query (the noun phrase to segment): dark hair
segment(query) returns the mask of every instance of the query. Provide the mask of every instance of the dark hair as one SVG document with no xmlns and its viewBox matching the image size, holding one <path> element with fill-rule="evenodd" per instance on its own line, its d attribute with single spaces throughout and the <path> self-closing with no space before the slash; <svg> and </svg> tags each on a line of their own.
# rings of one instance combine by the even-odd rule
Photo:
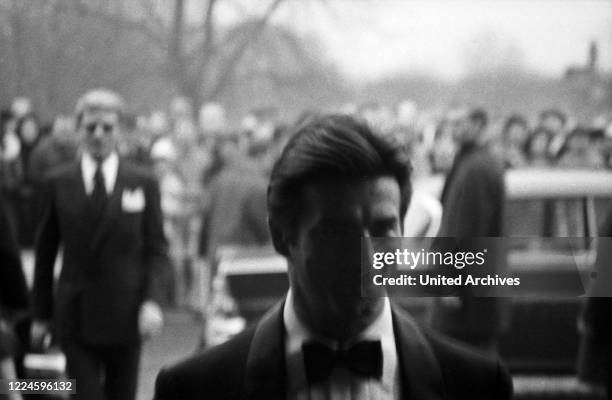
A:
<svg viewBox="0 0 612 400">
<path fill-rule="evenodd" d="M 529 126 L 526 118 L 519 114 L 512 114 L 507 117 L 504 123 L 502 130 L 502 138 L 506 138 L 510 129 L 514 125 L 518 125 L 528 130 Z"/>
<path fill-rule="evenodd" d="M 559 119 L 564 126 L 567 120 L 567 116 L 563 112 L 558 109 L 553 108 L 549 108 L 544 110 L 540 113 L 539 118 L 540 121 L 548 117 L 555 117 Z"/>
<path fill-rule="evenodd" d="M 36 115 L 32 113 L 28 113 L 19 118 L 16 124 L 15 132 L 16 132 L 23 145 L 23 139 L 22 135 L 23 125 L 28 121 L 33 121 L 36 125 L 38 129 L 38 137 L 35 142 L 42 136 L 41 127 L 40 121 Z"/>
<path fill-rule="evenodd" d="M 551 142 L 554 135 L 549 129 L 543 127 L 539 127 L 534 130 L 530 134 L 525 145 L 525 153 L 530 160 L 533 159 L 532 146 L 536 139 L 540 136 L 545 136 L 547 140 L 547 148 L 549 147 Z"/>
<path fill-rule="evenodd" d="M 3 138 L 5 133 L 7 123 L 13 118 L 13 113 L 8 109 L 1 109 L 0 112 L 0 138 Z"/>
<path fill-rule="evenodd" d="M 584 137 L 591 143 L 595 142 L 600 139 L 600 133 L 601 134 L 605 133 L 603 131 L 582 126 L 577 126 L 567 135 L 561 147 L 557 156 L 558 158 L 563 156 L 570 150 L 570 146 L 573 139 L 579 137 Z M 603 134 L 601 137 L 603 139 Z"/>
<path fill-rule="evenodd" d="M 488 117 L 487 113 L 484 109 L 480 108 L 475 108 L 469 112 L 468 117 L 470 121 L 478 123 L 481 129 L 485 129 L 487 127 L 488 121 Z"/>
<path fill-rule="evenodd" d="M 400 190 L 400 215 L 402 219 L 405 215 L 412 192 L 410 176 L 412 170 L 409 155 L 404 149 L 387 138 L 375 134 L 366 123 L 348 115 L 324 115 L 311 118 L 297 128 L 273 167 L 268 188 L 268 209 L 270 225 L 281 229 L 295 225 L 301 207 L 300 203 L 301 189 L 307 183 L 322 177 L 366 178 L 370 177 L 391 176 L 397 180 Z"/>
</svg>

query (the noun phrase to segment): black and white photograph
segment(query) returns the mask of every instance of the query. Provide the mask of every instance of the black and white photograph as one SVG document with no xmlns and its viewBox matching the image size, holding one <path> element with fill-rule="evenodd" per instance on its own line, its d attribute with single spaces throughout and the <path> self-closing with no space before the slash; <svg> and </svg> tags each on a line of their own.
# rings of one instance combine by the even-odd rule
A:
<svg viewBox="0 0 612 400">
<path fill-rule="evenodd" d="M 612 400 L 612 0 L 0 0 L 0 400 L 193 400 L 212 399 L 365 400 Z"/>
</svg>

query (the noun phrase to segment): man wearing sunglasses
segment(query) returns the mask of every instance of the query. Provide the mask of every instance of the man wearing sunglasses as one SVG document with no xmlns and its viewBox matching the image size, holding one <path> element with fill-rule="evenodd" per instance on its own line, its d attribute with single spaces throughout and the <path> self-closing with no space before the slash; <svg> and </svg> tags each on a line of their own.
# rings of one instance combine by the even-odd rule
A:
<svg viewBox="0 0 612 400">
<path fill-rule="evenodd" d="M 155 272 L 166 263 L 166 241 L 163 233 L 158 184 L 149 173 L 127 163 L 117 153 L 117 143 L 121 130 L 125 106 L 123 100 L 115 93 L 102 89 L 87 92 L 78 102 L 76 109 L 76 126 L 81 142 L 82 154 L 78 161 L 53 171 L 47 177 L 44 191 L 45 211 L 39 227 L 36 248 L 36 264 L 33 294 L 34 318 L 32 329 L 32 344 L 39 347 L 51 333 L 66 355 L 68 377 L 76 380 L 76 399 L 115 400 L 135 398 L 141 341 L 161 329 L 163 318 L 158 302 L 161 290 L 153 283 Z M 63 246 L 63 266 L 53 299 L 53 267 L 59 246 Z"/>
</svg>

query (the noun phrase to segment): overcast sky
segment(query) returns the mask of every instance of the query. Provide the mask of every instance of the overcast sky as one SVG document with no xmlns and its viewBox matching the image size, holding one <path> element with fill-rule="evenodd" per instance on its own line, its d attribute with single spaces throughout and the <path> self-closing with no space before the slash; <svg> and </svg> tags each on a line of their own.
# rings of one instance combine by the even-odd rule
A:
<svg viewBox="0 0 612 400">
<path fill-rule="evenodd" d="M 599 44 L 600 65 L 607 70 L 612 70 L 612 0 L 343 0 L 295 1 L 282 5 L 275 17 L 274 22 L 288 25 L 303 33 L 317 36 L 327 50 L 327 54 L 345 72 L 358 79 L 379 77 L 392 72 L 411 71 L 425 72 L 448 78 L 460 77 L 469 65 L 515 63 L 549 76 L 559 76 L 569 64 L 585 64 L 589 43 L 593 39 Z"/>
<path fill-rule="evenodd" d="M 424 72 L 440 77 L 459 78 L 469 67 L 506 64 L 518 65 L 547 76 L 560 76 L 568 65 L 585 65 L 590 41 L 596 41 L 599 47 L 600 66 L 605 70 L 612 71 L 612 0 L 286 0 L 274 14 L 273 23 L 284 25 L 300 33 L 318 38 L 326 52 L 326 56 L 337 64 L 341 70 L 356 79 L 376 78 L 397 72 Z M 217 15 L 220 23 L 233 24 L 246 15 L 260 15 L 271 0 L 235 0 L 220 4 Z M 194 16 L 201 16 L 204 2 L 196 0 L 190 3 Z"/>
</svg>

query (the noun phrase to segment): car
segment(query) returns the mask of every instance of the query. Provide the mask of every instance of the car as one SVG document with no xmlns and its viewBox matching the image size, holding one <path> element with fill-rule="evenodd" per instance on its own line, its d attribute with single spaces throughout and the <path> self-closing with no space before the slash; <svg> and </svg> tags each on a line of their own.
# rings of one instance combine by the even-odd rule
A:
<svg viewBox="0 0 612 400">
<path fill-rule="evenodd" d="M 510 245 L 507 255 L 507 267 L 512 275 L 527 283 L 512 292 L 510 325 L 499 341 L 499 351 L 513 372 L 530 373 L 573 373 L 578 345 L 577 319 L 585 289 L 589 285 L 597 248 L 598 225 L 612 209 L 612 171 L 542 169 L 516 169 L 505 173 L 507 199 L 504 219 L 505 229 Z M 207 342 L 213 344 L 225 339 L 256 320 L 271 306 L 285 295 L 288 285 L 285 260 L 270 248 L 259 249 L 226 248 L 219 253 L 213 305 L 206 315 L 216 316 L 212 325 L 219 327 L 231 319 L 242 318 L 242 324 L 228 323 L 226 331 L 215 338 L 210 335 Z M 426 323 L 432 299 L 426 297 L 400 298 L 396 300 L 418 320 Z M 415 193 L 434 198 L 439 198 L 444 181 L 443 176 L 432 176 L 415 181 Z M 434 226 L 423 227 L 422 232 L 436 232 L 440 219 L 435 207 L 424 207 L 434 212 L 429 219 Z"/>
</svg>

